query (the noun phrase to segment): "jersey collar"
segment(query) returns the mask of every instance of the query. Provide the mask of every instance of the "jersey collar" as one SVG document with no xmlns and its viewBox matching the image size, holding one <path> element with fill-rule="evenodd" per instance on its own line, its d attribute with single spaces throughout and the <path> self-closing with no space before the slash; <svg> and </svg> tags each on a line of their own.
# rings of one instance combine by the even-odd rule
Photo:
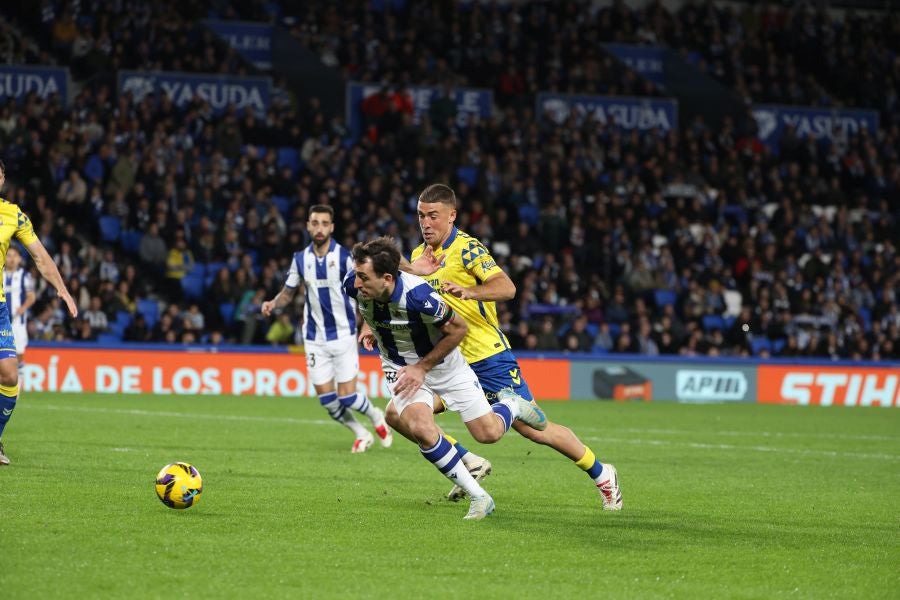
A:
<svg viewBox="0 0 900 600">
<path fill-rule="evenodd" d="M 398 303 L 403 293 L 403 283 L 402 274 L 396 278 L 395 288 L 390 297 L 390 303 Z"/>
<path fill-rule="evenodd" d="M 336 240 L 332 237 L 330 240 L 329 247 L 327 253 L 332 252 L 335 248 L 336 244 Z M 310 241 L 308 248 L 311 253 L 315 256 L 317 256 L 315 253 L 315 243 Z"/>
<path fill-rule="evenodd" d="M 451 230 L 450 234 L 446 241 L 442 245 L 442 249 L 446 251 L 455 240 L 457 236 L 458 230 L 456 226 L 454 225 Z"/>
</svg>

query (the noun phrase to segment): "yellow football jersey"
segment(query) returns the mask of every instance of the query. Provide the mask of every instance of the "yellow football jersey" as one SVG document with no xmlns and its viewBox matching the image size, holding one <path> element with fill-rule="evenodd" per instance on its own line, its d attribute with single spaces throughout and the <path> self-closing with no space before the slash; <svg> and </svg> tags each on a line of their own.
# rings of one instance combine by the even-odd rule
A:
<svg viewBox="0 0 900 600">
<path fill-rule="evenodd" d="M 449 281 L 465 287 L 472 287 L 487 280 L 492 275 L 503 272 L 482 243 L 475 238 L 459 230 L 454 226 L 446 242 L 439 248 L 435 250 L 435 256 L 439 259 L 444 258 L 444 263 L 438 271 L 424 278 L 466 322 L 468 326 L 468 332 L 459 347 L 467 362 L 471 364 L 501 352 L 509 348 L 508 340 L 499 328 L 495 301 L 464 300 L 443 292 L 441 282 Z M 423 244 L 413 250 L 410 259 L 415 260 L 425 251 L 425 245 Z"/>
<path fill-rule="evenodd" d="M 38 239 L 34 232 L 30 219 L 21 210 L 18 206 L 0 198 L 0 272 L 3 271 L 7 251 L 13 238 L 17 240 L 26 247 Z M 0 302 L 6 302 L 6 297 L 2 277 L 0 277 Z"/>
</svg>

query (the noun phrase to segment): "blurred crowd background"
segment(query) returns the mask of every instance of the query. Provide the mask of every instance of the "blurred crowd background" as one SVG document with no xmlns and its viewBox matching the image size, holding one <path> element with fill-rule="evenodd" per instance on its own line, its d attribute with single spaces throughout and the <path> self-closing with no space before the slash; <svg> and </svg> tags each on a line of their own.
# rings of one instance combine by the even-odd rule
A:
<svg viewBox="0 0 900 600">
<path fill-rule="evenodd" d="M 484 241 L 518 286 L 516 300 L 499 306 L 500 322 L 514 349 L 540 351 L 873 359 L 900 359 L 900 184 L 898 94 L 900 22 L 896 13 L 831 13 L 765 3 L 738 8 L 690 1 L 674 12 L 659 2 L 601 5 L 575 1 L 514 3 L 220 0 L 216 1 L 42 0 L 30 8 L 0 7 L 0 60 L 13 64 L 58 64 L 70 67 L 77 91 L 68 107 L 57 98 L 6 99 L 0 105 L 0 148 L 8 169 L 3 198 L 22 206 L 58 265 L 82 312 L 72 320 L 41 281 L 29 326 L 32 339 L 224 344 L 301 344 L 302 299 L 272 319 L 260 315 L 260 304 L 280 291 L 293 253 L 308 245 L 307 208 L 320 202 L 335 207 L 335 238 L 347 246 L 376 235 L 391 234 L 406 253 L 421 242 L 415 212 L 417 194 L 438 180 L 454 187 L 461 202 L 457 226 Z M 593 121 L 540 119 L 534 112 L 537 91 L 660 97 L 657 87 L 597 47 L 597 41 L 664 44 L 750 102 L 862 107 L 879 110 L 881 129 L 819 141 L 786 128 L 776 153 L 760 142 L 752 119 L 726 120 L 716 126 L 699 117 L 675 131 L 628 131 Z M 277 22 L 347 80 L 378 82 L 382 91 L 364 103 L 365 133 L 358 139 L 314 97 L 299 98 L 276 76 L 279 91 L 265 115 L 231 109 L 218 114 L 198 96 L 188 107 L 115 93 L 120 68 L 252 75 L 258 71 L 200 24 L 207 17 Z M 417 123 L 404 88 L 419 85 L 492 88 L 497 104 L 494 119 L 460 121 L 453 102 L 436 100 Z"/>
</svg>

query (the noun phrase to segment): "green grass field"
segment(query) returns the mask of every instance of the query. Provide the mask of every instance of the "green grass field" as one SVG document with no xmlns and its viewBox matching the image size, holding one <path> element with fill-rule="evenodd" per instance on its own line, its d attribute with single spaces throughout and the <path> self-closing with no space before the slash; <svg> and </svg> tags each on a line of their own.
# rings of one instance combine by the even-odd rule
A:
<svg viewBox="0 0 900 600">
<path fill-rule="evenodd" d="M 623 513 L 604 513 L 589 479 L 563 457 L 512 434 L 495 446 L 468 445 L 491 459 L 496 472 L 484 482 L 497 503 L 496 513 L 481 523 L 461 520 L 469 503 L 452 504 L 443 499 L 451 486 L 406 440 L 396 439 L 394 447 L 351 456 L 349 432 L 330 422 L 316 401 L 249 398 L 58 395 L 34 393 L 23 397 L 3 439 L 14 465 L 0 470 L 0 596 L 4 598 L 307 598 L 404 597 L 655 598 L 900 598 L 900 410 L 880 409 L 578 402 L 545 404 L 550 418 L 573 427 L 601 458 L 618 466 L 625 505 Z M 152 481 L 163 464 L 178 460 L 192 462 L 204 476 L 205 491 L 198 505 L 186 511 L 169 510 L 156 499 Z M 438 421 L 465 443 L 470 441 L 456 415 L 443 415 Z"/>
</svg>

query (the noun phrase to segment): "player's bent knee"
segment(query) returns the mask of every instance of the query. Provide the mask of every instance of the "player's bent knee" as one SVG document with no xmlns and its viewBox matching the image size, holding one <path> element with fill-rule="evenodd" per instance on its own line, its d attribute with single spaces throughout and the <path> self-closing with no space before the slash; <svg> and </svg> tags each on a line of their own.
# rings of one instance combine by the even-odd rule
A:
<svg viewBox="0 0 900 600">
<path fill-rule="evenodd" d="M 404 410 L 404 418 L 406 427 L 415 439 L 422 445 L 430 446 L 438 441 L 440 434 L 431 414 L 429 406 L 428 409 L 424 414 L 405 414 L 408 412 L 413 412 L 409 409 Z"/>
<path fill-rule="evenodd" d="M 394 429 L 398 429 L 402 426 L 402 422 L 399 414 L 394 407 L 393 404 L 389 404 L 385 412 L 385 419 L 389 426 Z"/>
<path fill-rule="evenodd" d="M 0 362 L 0 386 L 7 388 L 15 388 L 18 384 L 18 363 L 14 358 Z"/>
<path fill-rule="evenodd" d="M 478 442 L 488 444 L 497 442 L 502 438 L 505 432 L 504 428 L 496 418 L 489 414 L 474 420 L 466 423 L 468 429 L 473 438 Z"/>
<path fill-rule="evenodd" d="M 502 438 L 504 433 L 501 427 L 496 431 L 489 430 L 487 431 L 482 431 L 477 434 L 473 432 L 472 435 L 475 440 L 480 443 L 487 444 L 495 443 Z"/>
</svg>

